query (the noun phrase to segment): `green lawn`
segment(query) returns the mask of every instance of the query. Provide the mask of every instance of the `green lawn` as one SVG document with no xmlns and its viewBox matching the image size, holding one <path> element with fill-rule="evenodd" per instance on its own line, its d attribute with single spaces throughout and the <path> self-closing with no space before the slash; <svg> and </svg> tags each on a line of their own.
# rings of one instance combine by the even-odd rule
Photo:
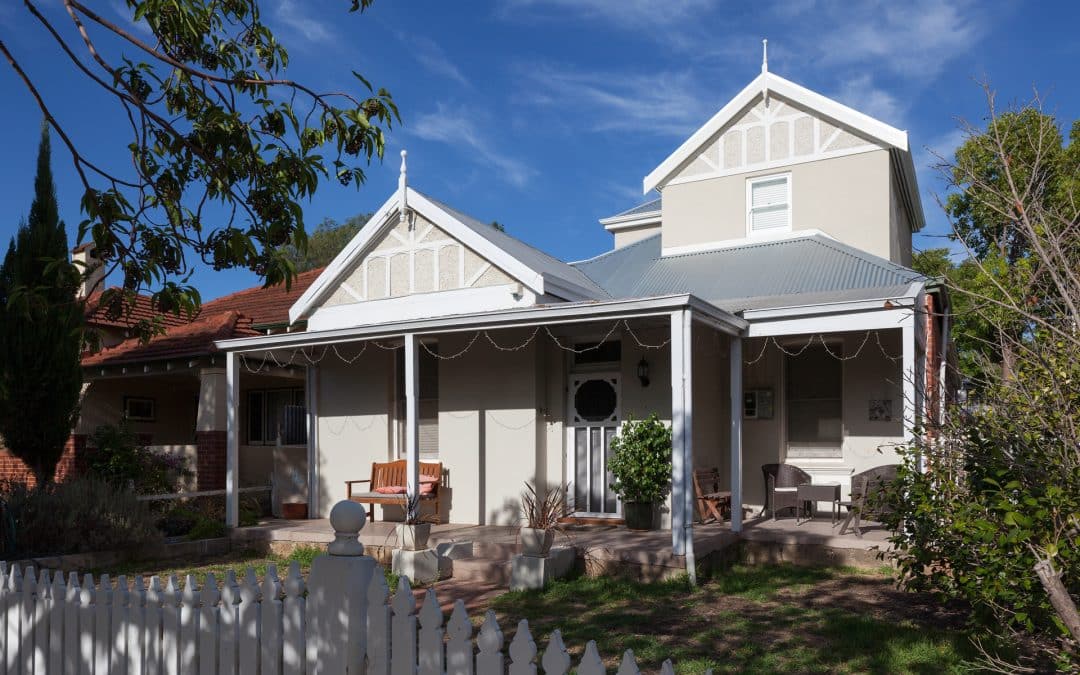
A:
<svg viewBox="0 0 1080 675">
<path fill-rule="evenodd" d="M 513 627 L 521 616 L 528 618 L 533 637 L 542 651 L 552 630 L 561 629 L 566 645 L 577 658 L 588 640 L 594 639 L 612 669 L 626 649 L 633 649 L 642 670 L 657 671 L 664 658 L 672 658 L 678 673 L 722 672 L 879 673 L 961 673 L 964 660 L 973 656 L 967 636 L 958 630 L 956 616 L 944 616 L 930 600 L 896 592 L 887 574 L 838 569 L 804 568 L 789 566 L 750 567 L 736 566 L 691 589 L 685 580 L 646 584 L 603 578 L 581 578 L 555 583 L 543 592 L 508 593 L 492 601 L 504 627 Z"/>
</svg>

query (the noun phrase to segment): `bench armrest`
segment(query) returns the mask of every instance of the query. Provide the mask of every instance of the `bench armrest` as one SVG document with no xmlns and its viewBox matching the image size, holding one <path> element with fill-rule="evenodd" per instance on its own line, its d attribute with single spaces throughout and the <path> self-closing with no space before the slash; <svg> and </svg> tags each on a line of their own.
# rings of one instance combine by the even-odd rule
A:
<svg viewBox="0 0 1080 675">
<path fill-rule="evenodd" d="M 349 480 L 345 481 L 346 486 L 347 490 L 347 499 L 351 499 L 352 495 L 353 485 L 359 483 L 371 483 L 371 479 L 364 479 L 360 480 Z"/>
<path fill-rule="evenodd" d="M 349 480 L 345 481 L 346 485 L 349 485 L 357 483 L 370 483 L 372 479 L 365 479 L 361 480 Z"/>
</svg>

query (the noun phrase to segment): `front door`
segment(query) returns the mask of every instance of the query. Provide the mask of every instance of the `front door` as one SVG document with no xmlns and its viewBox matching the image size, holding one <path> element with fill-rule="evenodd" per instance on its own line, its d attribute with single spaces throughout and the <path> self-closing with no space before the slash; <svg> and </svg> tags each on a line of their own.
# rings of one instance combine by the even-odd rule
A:
<svg viewBox="0 0 1080 675">
<path fill-rule="evenodd" d="M 619 502 L 609 486 L 612 480 L 608 467 L 608 456 L 611 442 L 618 430 L 620 419 L 620 376 L 616 373 L 571 373 L 570 378 L 568 409 L 568 462 L 574 513 L 580 516 L 617 516 L 621 510 Z"/>
</svg>

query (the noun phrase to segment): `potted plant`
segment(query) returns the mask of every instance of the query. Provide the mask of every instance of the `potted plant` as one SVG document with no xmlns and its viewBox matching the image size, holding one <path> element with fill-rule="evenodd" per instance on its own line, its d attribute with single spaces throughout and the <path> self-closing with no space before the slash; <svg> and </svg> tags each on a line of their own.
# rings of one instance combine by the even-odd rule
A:
<svg viewBox="0 0 1080 675">
<path fill-rule="evenodd" d="M 419 494 L 406 497 L 405 508 L 405 520 L 397 526 L 398 541 L 402 549 L 410 551 L 418 551 L 427 549 L 431 523 L 421 521 L 420 512 L 420 499 Z"/>
<path fill-rule="evenodd" d="M 560 518 L 566 515 L 565 488 L 561 486 L 554 486 L 548 489 L 541 495 L 533 485 L 527 482 L 521 496 L 522 511 L 526 525 L 521 528 L 520 534 L 523 554 L 528 556 L 543 557 L 550 551 L 554 538 L 554 530 Z"/>
<path fill-rule="evenodd" d="M 628 528 L 634 530 L 652 530 L 656 506 L 666 495 L 670 487 L 671 467 L 672 437 L 670 428 L 653 415 L 638 422 L 629 417 L 620 432 L 611 442 L 608 469 L 614 477 L 610 487 L 621 499 L 624 519 Z"/>
</svg>

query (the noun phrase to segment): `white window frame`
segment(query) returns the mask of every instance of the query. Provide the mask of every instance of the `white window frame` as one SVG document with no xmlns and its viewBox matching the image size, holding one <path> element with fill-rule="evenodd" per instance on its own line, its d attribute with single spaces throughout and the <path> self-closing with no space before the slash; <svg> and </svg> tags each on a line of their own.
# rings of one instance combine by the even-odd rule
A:
<svg viewBox="0 0 1080 675">
<path fill-rule="evenodd" d="M 792 172 L 783 172 L 753 177 L 746 179 L 746 218 L 746 237 L 751 238 L 767 238 L 781 234 L 786 234 L 792 232 L 793 192 Z M 758 231 L 754 230 L 752 217 L 754 212 L 753 203 L 753 188 L 756 184 L 778 180 L 785 179 L 787 186 L 787 221 L 784 227 Z"/>
</svg>

